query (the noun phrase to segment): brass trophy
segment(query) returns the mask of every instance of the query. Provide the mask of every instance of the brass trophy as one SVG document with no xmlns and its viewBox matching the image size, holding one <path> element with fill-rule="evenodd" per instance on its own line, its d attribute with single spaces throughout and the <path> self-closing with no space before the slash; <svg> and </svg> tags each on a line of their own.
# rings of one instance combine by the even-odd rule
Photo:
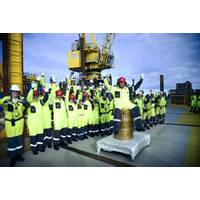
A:
<svg viewBox="0 0 200 200">
<path fill-rule="evenodd" d="M 130 140 L 134 138 L 133 131 L 133 122 L 131 114 L 130 109 L 123 109 L 121 110 L 122 114 L 122 119 L 120 128 L 117 134 L 114 134 L 114 138 L 120 140 Z"/>
</svg>

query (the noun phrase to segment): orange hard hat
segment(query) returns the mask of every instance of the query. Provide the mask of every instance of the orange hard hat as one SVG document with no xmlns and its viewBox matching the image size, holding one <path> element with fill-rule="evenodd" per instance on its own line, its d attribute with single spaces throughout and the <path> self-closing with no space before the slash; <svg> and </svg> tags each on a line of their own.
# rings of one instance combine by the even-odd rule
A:
<svg viewBox="0 0 200 200">
<path fill-rule="evenodd" d="M 86 91 L 84 94 L 84 97 L 89 98 L 89 95 Z"/>
<path fill-rule="evenodd" d="M 69 97 L 70 100 L 74 100 L 75 99 L 75 95 L 71 94 Z"/>
</svg>

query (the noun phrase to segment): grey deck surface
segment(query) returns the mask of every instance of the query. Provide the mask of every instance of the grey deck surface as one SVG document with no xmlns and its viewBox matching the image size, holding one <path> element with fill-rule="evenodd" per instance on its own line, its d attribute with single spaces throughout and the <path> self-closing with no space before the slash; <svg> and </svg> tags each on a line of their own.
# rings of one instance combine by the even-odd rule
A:
<svg viewBox="0 0 200 200">
<path fill-rule="evenodd" d="M 101 151 L 99 155 L 96 152 L 96 141 L 102 138 L 101 136 L 96 137 L 92 138 L 91 137 L 87 140 L 76 142 L 68 146 L 90 154 L 104 157 L 116 161 L 129 164 L 135 166 L 184 166 L 186 159 L 188 144 L 188 140 L 191 130 L 192 126 L 170 125 L 164 124 L 162 125 L 158 125 L 144 132 L 151 135 L 151 141 L 150 145 L 141 151 L 132 162 L 130 156 L 124 154 L 113 152 L 109 152 Z M 59 151 L 55 151 L 52 149 L 47 149 L 46 153 L 41 153 L 35 156 L 29 151 L 24 154 L 26 161 L 21 163 L 18 163 L 17 166 L 84 166 L 97 166 L 95 167 L 104 166 L 115 166 L 111 164 L 85 155 L 61 148 Z M 178 117 L 184 112 L 184 108 L 167 108 L 166 121 L 168 123 L 175 123 Z M 0 166 L 8 166 L 8 159 L 3 159 L 5 160 L 0 160 Z"/>
<path fill-rule="evenodd" d="M 16 166 L 19 167 L 88 167 L 86 166 L 95 167 L 106 167 L 113 166 L 113 165 L 103 162 L 89 158 L 85 156 L 82 156 L 76 153 L 69 151 L 65 150 L 61 148 L 58 152 L 52 149 L 47 149 L 46 152 L 39 153 L 38 155 L 33 155 L 31 151 L 26 152 L 24 155 L 25 161 L 23 162 L 18 162 Z M 0 166 L 4 166 L 4 167 L 8 166 L 9 160 L 10 159 L 2 159 L 4 160 L 0 160 Z"/>
</svg>

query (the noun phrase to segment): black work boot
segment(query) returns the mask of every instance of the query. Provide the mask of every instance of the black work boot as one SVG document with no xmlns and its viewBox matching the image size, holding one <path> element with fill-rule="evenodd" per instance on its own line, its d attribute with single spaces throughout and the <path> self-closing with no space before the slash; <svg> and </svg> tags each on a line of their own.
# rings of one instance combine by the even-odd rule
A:
<svg viewBox="0 0 200 200">
<path fill-rule="evenodd" d="M 77 142 L 78 140 L 77 141 L 77 136 L 72 136 L 72 141 L 73 141 Z"/>
<path fill-rule="evenodd" d="M 59 150 L 59 146 L 58 145 L 54 145 L 54 148 L 56 151 Z"/>
<path fill-rule="evenodd" d="M 67 137 L 66 141 L 68 144 L 72 144 L 71 138 Z"/>
<path fill-rule="evenodd" d="M 10 167 L 14 167 L 15 166 L 17 161 L 16 158 L 17 157 L 14 157 L 10 159 L 9 165 Z"/>
<path fill-rule="evenodd" d="M 16 157 L 16 158 L 19 162 L 23 162 L 25 160 L 22 155 L 18 154 Z"/>
<path fill-rule="evenodd" d="M 83 140 L 84 138 L 82 135 L 78 134 L 77 136 L 78 140 Z"/>
<path fill-rule="evenodd" d="M 42 146 L 40 152 L 45 152 L 45 148 L 46 147 Z"/>
<path fill-rule="evenodd" d="M 88 139 L 88 138 L 87 134 L 84 134 L 84 139 Z"/>
<path fill-rule="evenodd" d="M 99 134 L 103 137 L 106 135 L 104 134 L 106 133 L 102 132 Z"/>
<path fill-rule="evenodd" d="M 136 127 L 136 131 L 142 132 L 140 131 L 145 131 L 145 128 L 141 127 L 137 128 Z"/>
<path fill-rule="evenodd" d="M 32 152 L 34 155 L 38 155 L 38 151 L 37 150 L 33 150 Z"/>
<path fill-rule="evenodd" d="M 99 136 L 99 131 L 97 132 L 95 132 L 95 136 Z"/>
</svg>

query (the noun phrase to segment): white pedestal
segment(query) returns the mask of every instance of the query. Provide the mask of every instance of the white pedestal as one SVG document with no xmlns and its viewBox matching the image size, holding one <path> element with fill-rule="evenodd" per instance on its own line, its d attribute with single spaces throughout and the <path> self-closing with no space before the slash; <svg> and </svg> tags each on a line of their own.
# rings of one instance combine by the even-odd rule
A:
<svg viewBox="0 0 200 200">
<path fill-rule="evenodd" d="M 134 138 L 131 140 L 126 141 L 115 139 L 113 135 L 111 135 L 105 138 L 101 139 L 97 141 L 97 153 L 100 153 L 101 149 L 105 150 L 106 151 L 114 151 L 119 152 L 130 155 L 133 161 L 135 157 L 142 149 L 150 144 L 150 136 L 151 135 L 142 133 L 134 132 Z"/>
</svg>

